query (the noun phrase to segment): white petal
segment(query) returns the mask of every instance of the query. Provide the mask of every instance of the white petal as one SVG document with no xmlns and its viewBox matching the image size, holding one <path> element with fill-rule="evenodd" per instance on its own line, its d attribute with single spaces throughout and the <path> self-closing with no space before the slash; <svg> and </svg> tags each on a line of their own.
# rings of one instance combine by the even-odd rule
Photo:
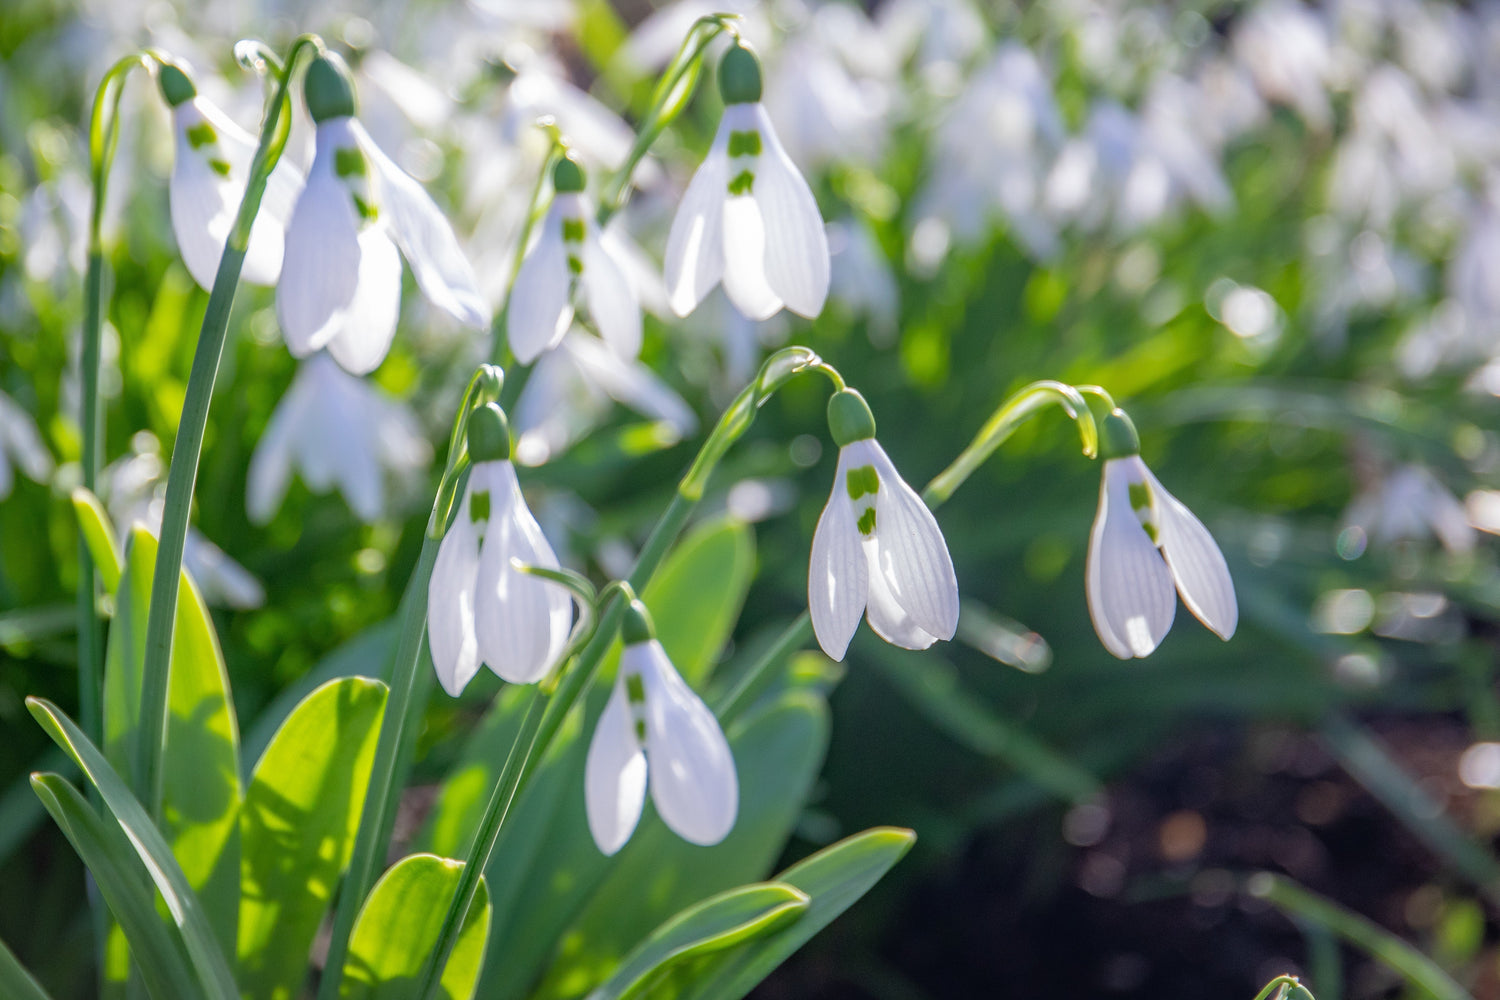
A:
<svg viewBox="0 0 1500 1000">
<path fill-rule="evenodd" d="M 685 436 L 697 429 L 697 418 L 680 396 L 654 374 L 649 367 L 637 361 L 627 361 L 606 348 L 596 338 L 575 334 L 564 339 L 563 346 L 583 374 L 613 399 L 645 416 L 667 422 Z"/>
<path fill-rule="evenodd" d="M 475 590 L 479 567 L 479 540 L 471 516 L 469 494 L 467 490 L 454 523 L 442 541 L 429 582 L 427 629 L 433 663 L 442 686 L 449 695 L 457 697 L 477 672 L 480 666 L 475 628 Z"/>
<path fill-rule="evenodd" d="M 639 820 L 643 808 L 647 781 L 647 760 L 636 737 L 622 676 L 617 681 L 608 703 L 596 727 L 586 759 L 585 780 L 586 811 L 590 830 L 600 851 L 607 856 L 615 854 L 629 839 Z"/>
<path fill-rule="evenodd" d="M 312 492 L 326 492 L 336 485 L 355 514 L 366 523 L 378 520 L 384 511 L 383 473 L 376 444 L 365 425 L 362 401 L 366 387 L 360 379 L 343 371 L 328 354 L 318 354 L 305 365 L 310 382 L 304 419 L 295 430 L 292 444 L 303 479 Z"/>
<path fill-rule="evenodd" d="M 766 272 L 767 252 L 765 227 L 757 201 L 749 196 L 731 196 L 726 199 L 723 206 L 724 267 L 723 284 L 725 293 L 743 316 L 753 320 L 766 320 L 782 308 L 783 303 L 769 285 Z"/>
<path fill-rule="evenodd" d="M 1238 610 L 1233 582 L 1220 549 L 1202 522 L 1184 505 L 1163 488 L 1155 476 L 1146 469 L 1146 476 L 1152 490 L 1162 552 L 1184 603 L 1199 620 L 1223 639 L 1229 639 L 1237 628 Z"/>
<path fill-rule="evenodd" d="M 925 649 L 937 641 L 937 637 L 920 627 L 890 588 L 889 574 L 882 570 L 882 552 L 877 542 L 863 543 L 863 552 L 869 564 L 869 577 L 867 619 L 873 631 L 887 642 L 903 648 L 916 650 Z"/>
<path fill-rule="evenodd" d="M 538 584 L 547 608 L 546 651 L 542 659 L 543 668 L 537 675 L 537 680 L 554 666 L 565 648 L 573 623 L 573 601 L 569 592 L 563 587 L 529 575 L 517 573 L 522 581 Z M 514 523 L 512 556 L 523 564 L 556 570 L 560 568 L 559 560 L 535 518 L 518 492 L 510 510 Z"/>
<path fill-rule="evenodd" d="M 615 260 L 602 243 L 591 221 L 584 241 L 582 259 L 584 267 L 582 281 L 589 312 L 604 341 L 621 358 L 632 361 L 639 355 L 642 339 L 642 321 L 640 304 L 621 264 Z"/>
<path fill-rule="evenodd" d="M 335 321 L 337 330 L 327 344 L 328 351 L 346 371 L 356 375 L 364 375 L 377 369 L 390 349 L 399 317 L 401 286 L 401 270 L 400 257 L 384 226 L 377 224 L 366 227 L 359 235 L 359 269 L 357 290 L 347 307 Z"/>
<path fill-rule="evenodd" d="M 214 171 L 209 164 L 209 156 L 222 156 L 222 130 L 215 128 L 215 145 L 194 149 L 187 137 L 188 130 L 207 121 L 198 99 L 178 107 L 173 114 L 176 137 L 173 168 L 169 183 L 169 206 L 174 233 L 185 265 L 196 282 L 205 289 L 212 288 L 222 253 L 239 204 L 240 192 L 222 175 Z M 237 182 L 244 184 L 243 172 Z"/>
<path fill-rule="evenodd" d="M 356 295 L 361 273 L 361 223 L 348 188 L 334 173 L 334 157 L 343 135 L 332 129 L 344 120 L 336 119 L 318 127 L 317 150 L 306 185 L 299 197 L 287 230 L 283 271 L 277 290 L 277 313 L 288 348 L 296 357 L 304 357 L 323 347 L 340 331 L 342 315 Z"/>
<path fill-rule="evenodd" d="M 511 349 L 520 363 L 529 364 L 546 351 L 555 347 L 567 330 L 573 315 L 570 299 L 572 280 L 562 235 L 562 216 L 555 203 L 544 220 L 538 240 L 524 258 L 507 305 L 506 328 Z"/>
<path fill-rule="evenodd" d="M 831 493 L 816 527 L 809 563 L 809 611 L 820 646 L 831 659 L 842 660 L 865 609 L 869 591 L 869 569 L 846 486 L 846 455 L 841 452 Z"/>
<path fill-rule="evenodd" d="M 1133 479 L 1139 481 L 1144 465 L 1137 456 L 1105 462 L 1099 509 L 1092 530 L 1086 569 L 1087 594 L 1090 614 L 1101 641 L 1112 654 L 1123 659 L 1148 656 L 1165 636 L 1173 621 L 1176 603 L 1169 569 L 1132 508 L 1128 490 Z"/>
<path fill-rule="evenodd" d="M 687 188 L 672 224 L 667 241 L 664 262 L 664 276 L 672 309 L 680 316 L 688 316 L 721 279 L 724 269 L 723 207 L 726 200 L 730 166 L 727 151 L 728 131 L 722 122 L 708 154 Z"/>
<path fill-rule="evenodd" d="M 412 269 L 420 288 L 431 302 L 472 327 L 483 328 L 489 324 L 492 312 L 478 288 L 472 268 L 446 218 L 422 186 L 398 167 L 374 142 L 356 120 L 350 128 L 379 175 L 379 208 Z"/>
<path fill-rule="evenodd" d="M 0 393 L 0 451 L 9 454 L 10 458 L 27 477 L 38 483 L 44 483 L 51 475 L 55 466 L 52 457 L 45 447 L 36 424 L 31 414 Z"/>
<path fill-rule="evenodd" d="M 302 424 L 306 397 L 306 364 L 302 364 L 285 394 L 277 404 L 252 454 L 247 473 L 247 514 L 253 524 L 262 525 L 268 523 L 280 507 L 291 477 L 293 456 L 293 436 Z"/>
<path fill-rule="evenodd" d="M 812 319 L 822 311 L 830 285 L 830 255 L 823 221 L 815 199 L 806 181 L 785 152 L 763 107 L 758 104 L 754 106 L 763 147 L 752 191 L 754 199 L 759 206 L 765 233 L 765 275 L 770 287 L 792 311 Z"/>
<path fill-rule="evenodd" d="M 650 789 L 659 814 L 673 831 L 694 844 L 708 845 L 720 842 L 734 826 L 738 804 L 737 774 L 730 748 L 716 717 L 679 676 L 657 640 L 626 647 L 622 654 L 620 668 L 623 673 L 638 672 L 644 683 L 646 698 L 646 749 L 650 770 Z"/>
<path fill-rule="evenodd" d="M 939 639 L 951 639 L 956 631 L 959 609 L 957 582 L 949 551 L 936 519 L 915 491 L 902 479 L 879 444 L 872 439 L 849 446 L 851 464 L 855 462 L 857 449 L 868 445 L 869 460 L 875 467 L 880 480 L 875 502 L 876 522 L 873 535 L 884 583 L 894 601 L 910 616 L 915 626 Z"/>
</svg>

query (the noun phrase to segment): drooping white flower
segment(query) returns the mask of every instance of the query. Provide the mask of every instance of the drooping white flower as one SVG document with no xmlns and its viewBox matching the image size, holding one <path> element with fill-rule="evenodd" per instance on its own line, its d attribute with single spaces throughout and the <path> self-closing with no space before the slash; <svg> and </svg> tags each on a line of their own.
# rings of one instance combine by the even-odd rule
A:
<svg viewBox="0 0 1500 1000">
<path fill-rule="evenodd" d="M 171 110 L 175 138 L 174 161 L 168 191 L 173 228 L 185 265 L 196 282 L 207 291 L 212 288 L 226 242 L 243 198 L 257 141 L 213 104 L 197 94 L 195 86 L 179 67 L 164 63 L 157 79 Z M 282 267 L 285 228 L 304 182 L 301 172 L 285 157 L 271 173 L 252 230 L 241 274 L 244 281 L 260 285 L 275 285 Z"/>
<path fill-rule="evenodd" d="M 1467 554 L 1475 548 L 1477 535 L 1464 504 L 1428 469 L 1420 465 L 1404 464 L 1389 470 L 1357 495 L 1343 515 L 1344 524 L 1362 529 L 1374 544 L 1390 547 L 1406 542 L 1424 542 L 1429 538 L 1436 538 L 1447 551 L 1454 554 Z"/>
<path fill-rule="evenodd" d="M 532 683 L 543 678 L 565 648 L 572 622 L 572 601 L 565 588 L 517 569 L 513 562 L 555 570 L 560 562 L 525 503 L 510 457 L 510 435 L 502 412 L 492 403 L 470 415 L 468 447 L 474 462 L 457 515 L 442 541 L 429 583 L 428 635 L 434 667 L 446 692 L 456 697 L 484 664 L 511 683 Z"/>
<path fill-rule="evenodd" d="M 348 374 L 326 353 L 320 352 L 302 363 L 290 387 L 276 407 L 251 458 L 247 476 L 247 511 L 252 523 L 267 524 L 282 504 L 294 467 L 312 492 L 325 493 L 337 486 L 356 515 L 364 522 L 376 521 L 386 512 L 386 477 L 389 472 L 399 477 L 426 466 L 431 457 L 431 448 L 408 409 L 359 377 Z"/>
<path fill-rule="evenodd" d="M 13 465 L 29 478 L 38 483 L 45 483 L 52 473 L 55 463 L 43 444 L 35 422 L 30 415 L 4 393 L 0 391 L 0 501 L 9 496 L 14 486 Z"/>
<path fill-rule="evenodd" d="M 679 316 L 687 316 L 721 280 L 731 301 L 747 318 L 766 319 L 784 307 L 809 318 L 820 314 L 830 285 L 830 258 L 823 222 L 810 187 L 782 148 L 762 104 L 759 62 L 749 49 L 739 44 L 729 49 L 719 66 L 719 84 L 726 106 L 710 151 L 689 185 L 669 232 L 664 268 L 672 308 Z"/>
<path fill-rule="evenodd" d="M 588 823 L 596 844 L 604 855 L 614 855 L 628 841 L 640 818 L 648 784 L 658 812 L 668 827 L 689 842 L 706 846 L 721 842 L 733 827 L 739 806 L 737 774 L 730 746 L 715 715 L 677 673 L 652 629 L 643 605 L 633 600 L 622 628 L 624 645 L 614 689 L 595 730 L 586 760 L 585 794 Z"/>
<path fill-rule="evenodd" d="M 489 324 L 490 312 L 450 225 L 424 189 L 384 154 L 354 116 L 353 88 L 345 68 L 332 56 L 321 56 L 308 68 L 305 89 L 309 111 L 317 125 L 316 154 L 287 229 L 284 267 L 277 294 L 277 312 L 288 347 L 299 358 L 326 348 L 343 367 L 358 375 L 374 370 L 388 353 L 398 318 L 403 254 L 426 298 L 469 326 L 481 329 Z"/>
<path fill-rule="evenodd" d="M 1118 658 L 1145 657 L 1155 650 L 1171 627 L 1175 613 L 1174 585 L 1192 614 L 1226 641 L 1236 630 L 1238 615 L 1234 586 L 1221 552 L 1202 522 L 1161 486 L 1139 456 L 1138 438 L 1127 416 L 1117 408 L 1105 421 L 1101 431 L 1102 453 L 1105 457 L 1100 503 L 1091 535 L 1086 568 L 1087 597 L 1091 617 L 1100 641 Z"/>
<path fill-rule="evenodd" d="M 558 161 L 552 175 L 556 194 L 542 225 L 539 237 L 521 263 L 509 304 L 505 323 L 513 353 L 525 365 L 558 345 L 573 319 L 573 292 L 579 288 L 592 320 L 607 345 L 624 360 L 638 356 L 642 337 L 641 308 L 625 270 L 602 237 L 584 187 L 585 177 L 576 162 L 566 157 Z"/>
<path fill-rule="evenodd" d="M 809 565 L 809 609 L 816 636 L 826 655 L 841 661 L 863 614 L 880 638 L 905 649 L 925 649 L 939 639 L 951 639 L 956 629 L 959 607 L 956 577 L 945 540 L 935 518 L 917 493 L 904 481 L 874 438 L 874 421 L 862 397 L 851 389 L 833 395 L 829 405 L 829 427 L 840 448 L 834 485 L 815 532 Z"/>
</svg>

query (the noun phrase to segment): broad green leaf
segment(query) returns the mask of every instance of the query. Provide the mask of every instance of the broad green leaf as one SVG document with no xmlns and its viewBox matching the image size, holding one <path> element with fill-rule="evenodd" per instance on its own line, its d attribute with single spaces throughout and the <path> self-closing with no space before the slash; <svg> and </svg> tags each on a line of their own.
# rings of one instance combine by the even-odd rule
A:
<svg viewBox="0 0 1500 1000">
<path fill-rule="evenodd" d="M 26 705 L 43 729 L 72 759 L 99 792 L 107 808 L 115 818 L 165 902 L 172 921 L 180 928 L 186 949 L 202 986 L 202 994 L 213 1000 L 230 1000 L 238 995 L 230 968 L 201 904 L 158 828 L 105 758 L 67 715 L 47 700 L 28 697 Z"/>
<path fill-rule="evenodd" d="M 241 988 L 249 997 L 283 999 L 297 996 L 307 972 L 312 941 L 340 877 L 348 862 L 368 786 L 377 737 L 388 693 L 384 683 L 354 676 L 327 683 L 308 696 L 285 721 L 257 765 L 248 786 L 242 811 L 242 893 L 238 942 Z"/>
<path fill-rule="evenodd" d="M 419 974 L 436 941 L 462 869 L 462 863 L 425 853 L 403 858 L 378 881 L 367 898 L 355 924 L 341 982 L 340 997 L 349 1000 L 422 1000 L 415 995 Z M 490 923 L 490 903 L 483 878 L 440 981 L 443 1000 L 468 1000 L 473 997 L 484 956 Z"/>
<path fill-rule="evenodd" d="M 4 942 L 0 940 L 0 995 L 10 1000 L 50 1000 L 48 994 L 24 967 Z"/>
<path fill-rule="evenodd" d="M 71 498 L 82 534 L 106 592 L 114 593 L 118 587 L 123 570 L 119 546 L 112 524 L 101 502 L 93 493 L 81 486 L 72 491 Z"/>
<path fill-rule="evenodd" d="M 821 697 L 805 692 L 790 692 L 748 714 L 728 731 L 740 782 L 740 806 L 736 826 L 721 844 L 705 847 L 689 844 L 667 828 L 649 806 L 630 842 L 611 862 L 581 912 L 568 928 L 554 928 L 544 945 L 557 950 L 537 995 L 552 1000 L 582 996 L 604 979 L 649 928 L 703 897 L 763 877 L 781 853 L 822 764 L 828 741 L 827 707 Z M 598 856 L 586 824 L 581 790 L 564 802 L 564 814 L 570 821 L 567 833 L 584 856 Z M 497 968 L 506 968 L 497 953 Z"/>
<path fill-rule="evenodd" d="M 660 994 L 687 1000 L 738 1000 L 803 945 L 873 887 L 908 850 L 916 837 L 909 829 L 876 828 L 855 835 L 817 853 L 775 877 L 775 881 L 798 888 L 810 898 L 809 907 L 798 921 L 779 931 L 756 938 L 736 948 L 678 965 L 671 975 L 671 987 Z"/>
<path fill-rule="evenodd" d="M 732 889 L 694 905 L 669 919 L 632 951 L 605 983 L 589 995 L 589 1000 L 623 1000 L 640 994 L 652 981 L 678 963 L 742 943 L 781 928 L 799 918 L 809 905 L 808 896 L 796 888 L 779 883 L 764 883 Z"/>
<path fill-rule="evenodd" d="M 239 906 L 239 812 L 241 796 L 237 726 L 230 698 L 228 677 L 212 620 L 198 590 L 184 571 L 179 596 L 170 675 L 167 742 L 163 758 L 162 829 L 188 881 L 200 899 L 226 953 L 233 950 Z M 128 774 L 136 762 L 146 626 L 158 542 L 151 533 L 138 525 L 131 531 L 107 650 L 104 686 L 104 755 L 119 774 Z"/>
</svg>

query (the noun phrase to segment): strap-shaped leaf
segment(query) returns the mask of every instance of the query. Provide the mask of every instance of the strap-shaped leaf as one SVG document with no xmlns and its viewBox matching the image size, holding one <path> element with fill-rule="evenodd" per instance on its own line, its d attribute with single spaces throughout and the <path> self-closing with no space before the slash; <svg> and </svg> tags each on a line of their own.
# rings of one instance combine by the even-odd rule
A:
<svg viewBox="0 0 1500 1000">
<path fill-rule="evenodd" d="M 31 777 L 33 789 L 93 876 L 112 914 L 122 927 L 147 988 L 156 1000 L 195 996 L 203 990 L 179 929 L 161 918 L 155 904 L 156 893 L 122 828 L 99 816 L 76 789 L 59 775 L 38 773 Z"/>
<path fill-rule="evenodd" d="M 307 972 L 312 940 L 350 855 L 369 782 L 376 741 L 387 698 L 387 686 L 369 678 L 353 677 L 329 682 L 311 693 L 288 717 L 258 763 L 248 787 L 242 811 L 242 891 L 238 950 L 241 989 L 250 997 L 296 997 Z"/>
<path fill-rule="evenodd" d="M 106 591 L 113 594 L 117 588 L 123 571 L 120 549 L 110 520 L 102 504 L 94 494 L 85 488 L 79 487 L 73 490 L 71 498 L 83 537 Z"/>
<path fill-rule="evenodd" d="M 678 963 L 740 944 L 782 928 L 800 918 L 810 905 L 809 897 L 799 889 L 782 883 L 760 883 L 732 889 L 690 906 L 660 926 L 628 955 L 609 979 L 589 995 L 588 1000 L 624 1000 L 641 995 L 648 985 Z"/>
<path fill-rule="evenodd" d="M 180 928 L 186 949 L 201 983 L 201 994 L 213 1000 L 237 1000 L 238 994 L 233 975 L 203 909 L 165 839 L 123 781 L 73 721 L 52 703 L 35 697 L 26 699 L 28 708 L 50 737 L 70 756 L 98 791 L 165 901 L 173 922 Z"/>
<path fill-rule="evenodd" d="M 50 1000 L 49 995 L 21 964 L 5 943 L 0 940 L 0 995 L 13 1000 Z"/>
<path fill-rule="evenodd" d="M 343 1000 L 421 1000 L 416 997 L 417 978 L 434 945 L 459 879 L 463 863 L 427 854 L 404 857 L 378 881 L 365 902 L 354 927 L 339 994 Z M 443 1000 L 467 1000 L 473 998 L 486 948 L 491 908 L 483 878 L 440 981 Z"/>
</svg>

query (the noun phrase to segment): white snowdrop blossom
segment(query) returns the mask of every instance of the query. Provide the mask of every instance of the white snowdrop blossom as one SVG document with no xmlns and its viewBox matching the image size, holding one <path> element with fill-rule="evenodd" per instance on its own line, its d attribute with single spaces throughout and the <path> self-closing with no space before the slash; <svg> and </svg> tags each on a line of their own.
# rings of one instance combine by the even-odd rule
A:
<svg viewBox="0 0 1500 1000">
<path fill-rule="evenodd" d="M 1450 554 L 1467 554 L 1475 548 L 1477 535 L 1464 504 L 1429 470 L 1419 465 L 1405 464 L 1394 468 L 1359 494 L 1344 513 L 1344 523 L 1365 531 L 1373 543 L 1389 547 L 1405 542 L 1422 542 L 1435 537 Z"/>
<path fill-rule="evenodd" d="M 30 415 L 4 393 L 0 391 L 0 501 L 9 496 L 14 484 L 13 466 L 34 482 L 45 483 L 55 469 L 52 457 L 43 444 L 37 425 Z"/>
<path fill-rule="evenodd" d="M 602 854 L 614 856 L 629 839 L 640 819 L 648 783 L 657 811 L 670 829 L 693 844 L 710 845 L 721 842 L 734 826 L 738 808 L 738 779 L 730 746 L 715 715 L 678 674 L 652 630 L 643 605 L 632 601 L 622 632 L 625 643 L 613 692 L 595 729 L 586 760 L 585 791 L 587 817 L 593 837 Z"/>
<path fill-rule="evenodd" d="M 556 195 L 542 223 L 539 238 L 522 261 L 505 319 L 511 347 L 518 361 L 526 365 L 559 344 L 572 321 L 574 290 L 580 290 L 592 321 L 609 347 L 622 359 L 633 359 L 639 354 L 642 338 L 641 307 L 623 264 L 604 241 L 587 196 L 583 193 L 584 173 L 572 159 L 560 159 L 553 173 Z"/>
<path fill-rule="evenodd" d="M 325 493 L 337 486 L 356 515 L 366 523 L 378 520 L 386 512 L 386 472 L 399 477 L 425 467 L 431 458 L 431 449 L 409 409 L 362 379 L 347 373 L 326 353 L 320 352 L 302 363 L 288 391 L 278 403 L 251 458 L 247 476 L 247 513 L 254 524 L 268 523 L 282 504 L 294 467 L 313 493 Z"/>
<path fill-rule="evenodd" d="M 749 319 L 764 320 L 785 307 L 810 319 L 821 313 L 830 283 L 830 259 L 823 221 L 808 184 L 782 148 L 761 101 L 759 60 L 745 47 L 731 47 L 720 64 L 719 82 L 726 106 L 712 146 L 685 193 L 668 235 L 664 268 L 671 306 L 680 317 L 690 314 L 714 286 L 722 282 L 729 299 Z"/>
<path fill-rule="evenodd" d="M 490 403 L 469 417 L 469 449 L 474 461 L 457 515 L 442 541 L 429 583 L 428 634 L 434 667 L 445 690 L 456 698 L 484 664 L 507 682 L 524 684 L 541 680 L 564 652 L 573 618 L 571 597 L 564 587 L 518 569 L 515 563 L 557 571 L 560 563 L 526 504 L 511 460 L 509 429 L 499 408 Z"/>
<path fill-rule="evenodd" d="M 306 185 L 298 199 L 286 233 L 284 267 L 277 294 L 277 313 L 288 347 L 297 358 L 326 348 L 339 364 L 357 375 L 376 369 L 389 350 L 399 316 L 402 254 L 411 266 L 419 287 L 430 301 L 472 328 L 481 329 L 489 324 L 490 311 L 450 225 L 425 190 L 379 149 L 355 117 L 352 87 L 342 66 L 326 55 L 309 66 L 305 89 L 309 110 L 317 125 L 316 150 Z"/>
<path fill-rule="evenodd" d="M 1233 584 L 1221 551 L 1200 520 L 1163 488 L 1139 457 L 1136 433 L 1123 412 L 1117 409 L 1105 421 L 1100 437 L 1105 458 L 1099 508 L 1093 525 L 1086 566 L 1087 599 L 1095 631 L 1109 652 L 1122 659 L 1149 656 L 1172 626 L 1176 608 L 1174 585 L 1192 614 L 1223 639 L 1229 639 L 1237 628 L 1238 612 Z"/>
<path fill-rule="evenodd" d="M 819 644 L 830 658 L 841 661 L 863 615 L 880 638 L 906 649 L 925 649 L 939 639 L 952 639 L 959 615 L 957 582 L 949 551 L 935 518 L 917 493 L 904 481 L 874 437 L 874 421 L 861 395 L 851 390 L 841 390 L 829 402 L 829 425 L 840 450 L 833 489 L 815 530 L 809 566 L 809 610 Z"/>
<path fill-rule="evenodd" d="M 184 263 L 195 281 L 208 291 L 213 285 L 225 246 L 235 222 L 248 181 L 257 141 L 213 104 L 200 96 L 186 74 L 174 64 L 163 64 L 159 74 L 159 85 L 170 106 L 175 140 L 173 167 L 168 190 L 173 228 Z M 282 267 L 285 228 L 304 182 L 301 172 L 285 157 L 270 174 L 251 233 L 240 276 L 250 284 L 275 285 Z"/>
</svg>

